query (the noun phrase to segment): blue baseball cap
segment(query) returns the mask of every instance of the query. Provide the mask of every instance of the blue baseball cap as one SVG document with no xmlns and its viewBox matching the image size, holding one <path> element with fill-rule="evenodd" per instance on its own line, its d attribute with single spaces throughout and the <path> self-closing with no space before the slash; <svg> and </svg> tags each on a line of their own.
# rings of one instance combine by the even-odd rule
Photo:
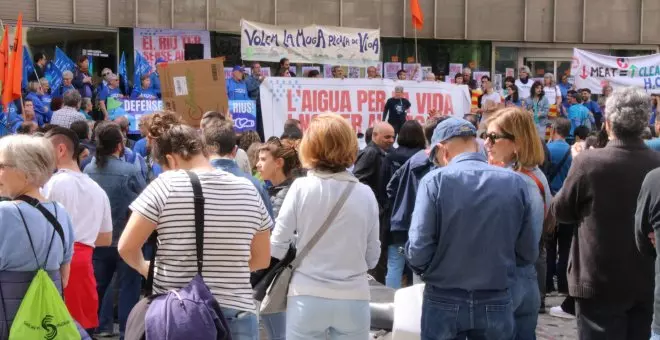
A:
<svg viewBox="0 0 660 340">
<path fill-rule="evenodd" d="M 235 65 L 237 66 L 234 66 L 232 71 L 237 71 L 244 72 L 244 68 L 240 65 Z"/>
<path fill-rule="evenodd" d="M 446 141 L 450 139 L 455 137 L 472 136 L 476 137 L 477 133 L 476 129 L 473 124 L 466 120 L 458 118 L 453 117 L 449 117 L 438 124 L 433 133 L 431 145 L 435 145 Z"/>
</svg>

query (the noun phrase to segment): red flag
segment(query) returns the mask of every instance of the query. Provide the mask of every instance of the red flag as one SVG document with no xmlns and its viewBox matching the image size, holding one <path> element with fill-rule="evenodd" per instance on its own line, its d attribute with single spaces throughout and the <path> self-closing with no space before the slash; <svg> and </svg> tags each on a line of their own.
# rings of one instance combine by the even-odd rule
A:
<svg viewBox="0 0 660 340">
<path fill-rule="evenodd" d="M 413 27 L 417 30 L 421 30 L 423 26 L 424 22 L 423 14 L 419 4 L 419 0 L 410 0 L 410 9 L 412 16 L 412 23 Z"/>
<path fill-rule="evenodd" d="M 3 36 L 0 42 L 0 94 L 6 83 L 8 71 L 9 52 L 8 31 L 8 26 L 5 26 Z M 3 107 L 6 107 L 5 102 L 0 99 L 0 104 L 3 104 Z"/>
<path fill-rule="evenodd" d="M 2 95 L 3 102 L 8 103 L 21 97 L 21 87 L 23 72 L 23 48 L 22 25 L 22 13 L 19 13 L 15 32 L 14 43 L 12 47 L 12 53 L 9 60 L 9 72 L 5 75 L 6 81 Z"/>
</svg>

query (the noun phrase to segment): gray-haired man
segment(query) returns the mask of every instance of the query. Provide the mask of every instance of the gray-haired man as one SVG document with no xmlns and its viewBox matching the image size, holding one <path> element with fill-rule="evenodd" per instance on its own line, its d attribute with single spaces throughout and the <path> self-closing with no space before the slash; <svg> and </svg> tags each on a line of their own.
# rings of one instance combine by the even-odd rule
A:
<svg viewBox="0 0 660 340">
<path fill-rule="evenodd" d="M 51 124 L 59 126 L 66 128 L 70 128 L 72 123 L 76 121 L 85 121 L 86 117 L 79 111 L 82 99 L 80 94 L 77 90 L 73 89 L 66 92 L 63 96 L 63 107 L 59 110 L 55 111 L 51 119 Z"/>
<path fill-rule="evenodd" d="M 407 113 L 411 106 L 410 101 L 404 97 L 404 90 L 402 86 L 396 86 L 394 96 L 388 99 L 385 105 L 382 120 L 387 122 L 391 124 L 395 132 L 395 136 L 398 135 L 399 131 L 401 127 L 405 122 Z"/>
</svg>

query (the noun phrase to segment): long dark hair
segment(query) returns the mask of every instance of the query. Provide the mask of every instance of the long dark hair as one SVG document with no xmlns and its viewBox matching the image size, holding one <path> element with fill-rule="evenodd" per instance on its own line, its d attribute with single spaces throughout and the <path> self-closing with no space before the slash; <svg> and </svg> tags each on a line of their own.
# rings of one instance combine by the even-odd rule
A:
<svg viewBox="0 0 660 340">
<path fill-rule="evenodd" d="M 123 145 L 124 141 L 124 137 L 122 133 L 119 125 L 113 122 L 105 122 L 98 125 L 95 129 L 95 139 L 96 143 L 95 160 L 97 167 L 102 168 L 107 165 L 108 159 L 117 149 L 118 145 Z"/>
<path fill-rule="evenodd" d="M 531 89 L 531 97 L 534 98 L 535 98 L 536 94 L 536 90 L 537 86 L 541 88 L 541 91 L 539 95 L 539 100 L 541 100 L 544 96 L 545 95 L 544 90 L 543 91 L 544 85 L 539 81 L 535 81 L 532 86 Z"/>
<path fill-rule="evenodd" d="M 519 100 L 519 90 L 517 86 L 518 85 L 513 84 L 509 87 L 515 92 L 509 94 L 505 100 L 512 101 L 510 102 L 517 103 Z"/>
</svg>

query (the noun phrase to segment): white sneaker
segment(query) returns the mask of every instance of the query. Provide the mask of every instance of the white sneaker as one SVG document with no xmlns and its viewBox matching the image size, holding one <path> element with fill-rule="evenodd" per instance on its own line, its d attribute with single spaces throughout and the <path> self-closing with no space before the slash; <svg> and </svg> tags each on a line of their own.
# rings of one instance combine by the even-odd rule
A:
<svg viewBox="0 0 660 340">
<path fill-rule="evenodd" d="M 552 316 L 561 318 L 566 319 L 575 319 L 575 316 L 565 312 L 565 311 L 562 310 L 561 306 L 557 306 L 550 308 L 549 314 Z"/>
</svg>

